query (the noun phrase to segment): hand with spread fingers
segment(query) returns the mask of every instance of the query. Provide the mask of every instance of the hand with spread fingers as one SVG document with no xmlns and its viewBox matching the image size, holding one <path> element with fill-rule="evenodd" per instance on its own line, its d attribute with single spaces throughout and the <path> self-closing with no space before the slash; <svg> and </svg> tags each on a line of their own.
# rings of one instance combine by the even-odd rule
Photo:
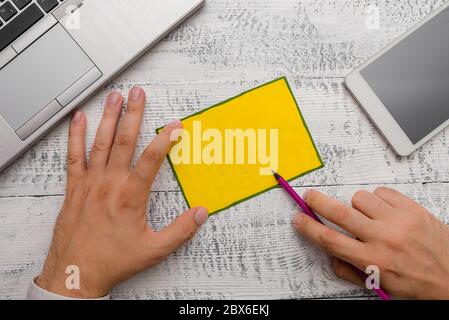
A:
<svg viewBox="0 0 449 320">
<path fill-rule="evenodd" d="M 122 120 L 120 120 L 124 97 L 117 93 L 112 93 L 108 97 L 103 116 L 95 138 L 90 157 L 87 162 L 85 155 L 86 116 L 81 112 L 76 112 L 72 119 L 69 135 L 67 185 L 65 200 L 54 230 L 53 240 L 43 269 L 35 283 L 41 288 L 61 296 L 80 298 L 97 298 L 107 295 L 117 284 L 150 267 L 156 265 L 191 238 L 208 217 L 206 208 L 194 208 L 182 214 L 164 230 L 157 232 L 151 229 L 147 223 L 147 203 L 152 183 L 165 157 L 172 145 L 170 137 L 172 131 L 182 127 L 181 121 L 174 121 L 164 128 L 145 150 L 133 169 L 131 168 L 145 106 L 145 92 L 137 87 L 130 91 L 126 111 Z M 69 290 L 66 285 L 66 270 L 67 266 L 76 266 L 79 270 L 80 290 Z"/>
<path fill-rule="evenodd" d="M 376 266 L 380 272 L 380 286 L 395 297 L 425 299 L 449 299 L 449 227 L 437 219 L 421 206 L 397 191 L 382 186 L 372 193 L 365 191 L 356 192 L 352 200 L 352 208 L 317 191 L 306 192 L 305 199 L 310 208 L 318 214 L 352 234 L 355 238 L 350 237 L 318 223 L 304 214 L 297 214 L 294 219 L 294 226 L 304 236 L 319 245 L 333 257 L 332 266 L 337 276 L 345 280 L 364 286 L 366 286 L 349 264 L 365 271 L 368 266 Z"/>
</svg>

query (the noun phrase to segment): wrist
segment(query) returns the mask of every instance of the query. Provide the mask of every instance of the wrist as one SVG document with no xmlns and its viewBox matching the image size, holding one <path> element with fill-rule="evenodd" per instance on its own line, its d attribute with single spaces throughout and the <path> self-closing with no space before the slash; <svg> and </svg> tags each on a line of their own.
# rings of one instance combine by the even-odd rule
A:
<svg viewBox="0 0 449 320">
<path fill-rule="evenodd" d="M 70 298 L 83 299 L 93 299 L 102 298 L 108 295 L 109 291 L 95 286 L 90 287 L 80 282 L 79 286 L 75 287 L 68 285 L 68 279 L 70 275 L 65 273 L 57 272 L 50 274 L 43 272 L 35 279 L 35 284 L 42 289 L 55 294 L 66 297 Z"/>
</svg>

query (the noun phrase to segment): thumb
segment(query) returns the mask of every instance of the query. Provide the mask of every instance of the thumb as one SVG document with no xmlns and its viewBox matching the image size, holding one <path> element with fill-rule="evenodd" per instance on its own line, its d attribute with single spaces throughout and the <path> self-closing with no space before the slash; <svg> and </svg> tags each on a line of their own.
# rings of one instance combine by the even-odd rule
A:
<svg viewBox="0 0 449 320">
<path fill-rule="evenodd" d="M 158 232 L 158 240 L 163 247 L 167 249 L 167 254 L 171 253 L 180 247 L 192 238 L 198 230 L 207 220 L 209 215 L 207 209 L 201 207 L 197 207 L 186 211 L 182 214 L 173 222 L 164 229 Z"/>
</svg>

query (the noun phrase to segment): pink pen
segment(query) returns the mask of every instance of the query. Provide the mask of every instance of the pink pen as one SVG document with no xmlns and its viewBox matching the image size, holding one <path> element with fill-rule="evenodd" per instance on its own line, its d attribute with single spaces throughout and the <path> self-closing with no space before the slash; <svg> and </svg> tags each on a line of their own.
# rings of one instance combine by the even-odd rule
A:
<svg viewBox="0 0 449 320">
<path fill-rule="evenodd" d="M 308 207 L 306 203 L 295 191 L 288 183 L 284 178 L 274 171 L 272 170 L 274 176 L 280 185 L 301 208 L 305 214 L 312 218 L 316 221 L 324 225 L 324 224 L 314 212 Z M 391 298 L 383 289 L 379 288 L 374 290 L 379 297 L 383 300 L 391 300 Z M 367 277 L 366 273 L 360 270 L 354 266 L 352 266 L 355 272 L 366 282 Z"/>
</svg>

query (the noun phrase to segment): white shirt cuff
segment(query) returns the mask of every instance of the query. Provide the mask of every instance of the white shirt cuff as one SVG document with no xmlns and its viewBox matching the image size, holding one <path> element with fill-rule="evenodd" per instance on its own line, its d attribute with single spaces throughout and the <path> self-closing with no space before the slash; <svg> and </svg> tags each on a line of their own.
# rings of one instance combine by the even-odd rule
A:
<svg viewBox="0 0 449 320">
<path fill-rule="evenodd" d="M 35 281 L 37 278 L 36 276 L 31 282 L 27 292 L 26 299 L 29 300 L 109 300 L 110 296 L 111 295 L 107 295 L 105 296 L 100 298 L 90 299 L 80 299 L 69 297 L 59 295 L 48 291 L 43 289 L 36 285 Z"/>
</svg>

